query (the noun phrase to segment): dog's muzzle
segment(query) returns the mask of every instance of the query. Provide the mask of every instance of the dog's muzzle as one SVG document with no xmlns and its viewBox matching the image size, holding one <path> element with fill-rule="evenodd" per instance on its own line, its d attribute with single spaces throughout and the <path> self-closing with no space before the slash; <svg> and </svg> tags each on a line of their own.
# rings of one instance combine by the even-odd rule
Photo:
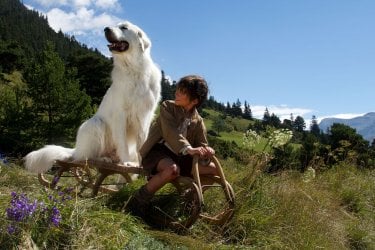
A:
<svg viewBox="0 0 375 250">
<path fill-rule="evenodd" d="M 115 35 L 109 27 L 106 27 L 104 30 L 106 39 L 110 44 L 107 45 L 110 51 L 123 52 L 129 49 L 129 43 L 126 41 L 119 41 Z"/>
</svg>

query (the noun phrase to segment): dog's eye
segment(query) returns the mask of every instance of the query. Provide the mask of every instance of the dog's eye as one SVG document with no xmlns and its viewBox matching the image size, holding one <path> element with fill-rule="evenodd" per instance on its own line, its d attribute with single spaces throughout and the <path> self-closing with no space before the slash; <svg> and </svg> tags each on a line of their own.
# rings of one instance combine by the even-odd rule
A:
<svg viewBox="0 0 375 250">
<path fill-rule="evenodd" d="M 120 29 L 123 30 L 128 30 L 128 27 L 124 26 L 121 26 Z"/>
</svg>

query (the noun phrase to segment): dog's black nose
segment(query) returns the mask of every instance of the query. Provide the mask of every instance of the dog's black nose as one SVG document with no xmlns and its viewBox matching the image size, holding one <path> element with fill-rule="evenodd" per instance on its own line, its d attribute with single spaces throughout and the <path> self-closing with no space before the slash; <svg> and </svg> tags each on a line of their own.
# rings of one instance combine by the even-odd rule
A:
<svg viewBox="0 0 375 250">
<path fill-rule="evenodd" d="M 109 32 L 110 30 L 110 28 L 109 27 L 105 27 L 104 32 Z"/>
</svg>

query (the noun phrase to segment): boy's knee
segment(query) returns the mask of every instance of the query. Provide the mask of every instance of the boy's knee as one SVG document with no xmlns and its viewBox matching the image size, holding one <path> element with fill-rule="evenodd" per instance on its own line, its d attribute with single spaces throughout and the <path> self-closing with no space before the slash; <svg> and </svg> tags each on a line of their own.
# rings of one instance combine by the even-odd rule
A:
<svg viewBox="0 0 375 250">
<path fill-rule="evenodd" d="M 171 181 L 175 179 L 179 174 L 179 169 L 177 165 L 175 164 L 172 165 L 164 170 L 163 173 L 164 178 L 168 180 L 169 181 Z"/>
</svg>

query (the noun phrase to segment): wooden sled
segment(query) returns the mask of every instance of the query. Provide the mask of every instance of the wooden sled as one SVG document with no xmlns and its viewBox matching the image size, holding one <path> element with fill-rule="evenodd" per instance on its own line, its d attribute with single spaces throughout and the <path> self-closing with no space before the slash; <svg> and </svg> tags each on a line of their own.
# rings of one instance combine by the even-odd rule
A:
<svg viewBox="0 0 375 250">
<path fill-rule="evenodd" d="M 223 226 L 233 217 L 235 202 L 234 192 L 230 184 L 226 180 L 223 170 L 217 158 L 213 156 L 212 160 L 218 170 L 219 176 L 200 175 L 198 169 L 198 157 L 194 157 L 193 161 L 192 174 L 193 178 L 180 176 L 173 181 L 169 183 L 156 193 L 152 201 L 154 212 L 158 216 L 155 220 L 161 227 L 165 226 L 179 231 L 191 227 L 199 217 L 207 223 Z M 38 178 L 41 184 L 49 188 L 56 189 L 61 188 L 62 180 L 71 177 L 70 182 L 78 182 L 82 188 L 87 188 L 92 190 L 92 196 L 96 196 L 99 192 L 108 193 L 114 193 L 119 191 L 122 186 L 132 182 L 131 174 L 147 175 L 142 167 L 110 163 L 102 161 L 93 160 L 79 161 L 60 161 L 58 160 L 50 172 L 39 174 Z M 119 183 L 119 178 L 124 181 Z"/>
</svg>

